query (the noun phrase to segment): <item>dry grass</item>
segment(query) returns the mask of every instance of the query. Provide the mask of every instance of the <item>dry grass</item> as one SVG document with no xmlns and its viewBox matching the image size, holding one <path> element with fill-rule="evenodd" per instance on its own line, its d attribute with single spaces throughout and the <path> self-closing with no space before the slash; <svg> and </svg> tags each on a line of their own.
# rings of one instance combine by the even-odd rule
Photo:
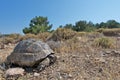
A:
<svg viewBox="0 0 120 80">
<path fill-rule="evenodd" d="M 38 39 L 43 40 L 41 41 L 46 41 L 48 38 L 52 33 L 46 32 L 42 33 L 38 33 L 40 34 L 36 35 Z"/>
<path fill-rule="evenodd" d="M 16 34 L 10 34 L 6 36 L 0 38 L 0 43 L 7 44 L 12 43 L 16 43 L 20 41 L 18 40 L 22 37 L 20 36 L 22 35 L 18 34 L 14 33 Z"/>
<path fill-rule="evenodd" d="M 30 34 L 26 34 L 21 37 L 20 40 L 25 40 L 31 38 L 36 39 L 38 37 L 36 35 L 29 33 Z"/>
<path fill-rule="evenodd" d="M 52 34 L 48 32 L 43 32 L 45 33 L 40 33 L 36 35 L 32 34 L 30 34 L 30 33 L 25 35 L 20 38 L 20 40 L 23 40 L 31 38 L 38 39 L 43 41 L 47 41 L 45 40 Z"/>
<path fill-rule="evenodd" d="M 109 48 L 115 48 L 115 44 L 114 46 L 115 40 L 109 38 L 103 37 L 101 38 L 96 38 L 93 43 L 94 46 L 96 47 Z"/>
<path fill-rule="evenodd" d="M 82 37 L 87 35 L 89 33 L 87 32 L 77 32 L 77 36 L 78 36 Z"/>
<path fill-rule="evenodd" d="M 97 31 L 102 33 L 106 36 L 119 36 L 120 34 L 120 28 L 116 28 L 112 29 L 100 29 Z"/>
<path fill-rule="evenodd" d="M 62 41 L 67 40 L 73 38 L 76 34 L 76 32 L 70 29 L 62 28 L 58 28 L 57 30 L 53 32 L 53 34 L 47 39 L 49 40 L 58 41 Z"/>
</svg>

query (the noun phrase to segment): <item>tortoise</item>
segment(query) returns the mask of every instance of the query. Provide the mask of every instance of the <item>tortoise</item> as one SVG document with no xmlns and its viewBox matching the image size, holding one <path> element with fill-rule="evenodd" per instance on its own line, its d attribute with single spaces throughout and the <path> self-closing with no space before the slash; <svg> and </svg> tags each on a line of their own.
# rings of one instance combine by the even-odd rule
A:
<svg viewBox="0 0 120 80">
<path fill-rule="evenodd" d="M 41 65 L 47 66 L 52 64 L 55 63 L 55 62 L 57 58 L 54 54 L 53 50 L 50 48 L 48 44 L 43 42 L 39 40 L 31 39 L 26 39 L 28 40 L 23 40 L 18 43 L 11 54 L 8 56 L 6 60 L 8 64 L 9 63 L 15 65 L 21 66 L 24 67 L 36 67 L 41 63 L 43 64 Z"/>
</svg>

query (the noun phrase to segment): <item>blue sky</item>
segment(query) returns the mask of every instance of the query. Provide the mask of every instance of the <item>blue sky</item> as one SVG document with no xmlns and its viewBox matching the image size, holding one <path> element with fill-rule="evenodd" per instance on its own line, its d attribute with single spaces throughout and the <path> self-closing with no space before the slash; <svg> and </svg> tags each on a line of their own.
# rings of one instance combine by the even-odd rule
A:
<svg viewBox="0 0 120 80">
<path fill-rule="evenodd" d="M 94 23 L 107 22 L 105 21 L 113 19 L 115 20 L 119 22 L 120 22 L 120 0 L 0 0 L 0 31 L 2 34 L 17 33 L 23 34 L 22 31 L 22 29 L 29 26 L 29 23 L 32 18 L 36 16 L 41 16 L 48 17 L 48 21 L 52 24 L 53 24 L 53 29 L 55 29 L 60 25 L 64 25 L 68 23 L 72 23 L 73 24 L 78 21 L 81 20 L 91 21 Z"/>
</svg>

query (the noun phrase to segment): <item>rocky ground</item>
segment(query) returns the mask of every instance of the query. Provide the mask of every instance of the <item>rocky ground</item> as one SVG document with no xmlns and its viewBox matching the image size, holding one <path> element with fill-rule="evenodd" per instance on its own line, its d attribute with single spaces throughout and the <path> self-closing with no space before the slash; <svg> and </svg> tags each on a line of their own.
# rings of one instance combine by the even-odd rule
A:
<svg viewBox="0 0 120 80">
<path fill-rule="evenodd" d="M 87 45 L 89 44 L 80 44 L 80 48 L 74 51 L 73 50 L 64 52 L 56 51 L 56 55 L 58 59 L 57 60 L 54 64 L 48 67 L 44 70 L 40 72 L 35 72 L 27 73 L 24 75 L 18 78 L 18 80 L 120 80 L 120 52 L 119 47 L 116 51 L 116 49 L 108 49 L 92 48 L 94 47 Z M 4 49 L 0 49 L 0 58 L 1 62 L 3 62 L 7 56 L 11 53 L 14 48 L 15 45 L 9 45 Z M 4 76 L 5 72 L 5 71 L 0 70 L 0 76 L 1 76 L 0 80 L 5 80 Z"/>
</svg>

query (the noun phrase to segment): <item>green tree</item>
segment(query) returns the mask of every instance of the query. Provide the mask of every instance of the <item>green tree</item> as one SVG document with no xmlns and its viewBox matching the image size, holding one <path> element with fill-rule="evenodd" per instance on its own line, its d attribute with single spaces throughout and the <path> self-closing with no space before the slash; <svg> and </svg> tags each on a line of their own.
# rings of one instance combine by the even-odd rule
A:
<svg viewBox="0 0 120 80">
<path fill-rule="evenodd" d="M 94 26 L 98 29 L 99 29 L 100 24 L 98 23 L 97 22 Z"/>
<path fill-rule="evenodd" d="M 67 24 L 63 27 L 69 29 L 73 29 L 73 25 L 71 24 Z"/>
<path fill-rule="evenodd" d="M 92 22 L 90 20 L 87 24 L 87 26 L 91 27 L 95 27 L 95 24 Z"/>
<path fill-rule="evenodd" d="M 50 26 L 47 18 L 47 17 L 37 16 L 31 20 L 28 28 L 26 26 L 23 30 L 23 33 L 26 34 L 28 33 L 37 34 L 41 32 L 49 32 L 51 30 L 52 26 L 52 23 Z"/>
<path fill-rule="evenodd" d="M 96 29 L 95 24 L 94 24 L 90 21 L 89 21 L 86 26 L 84 30 L 84 31 L 89 32 L 91 32 L 95 30 Z"/>
<path fill-rule="evenodd" d="M 99 28 L 108 28 L 106 23 L 105 22 L 101 22 L 99 25 Z"/>
<path fill-rule="evenodd" d="M 96 30 L 96 28 L 95 27 L 87 26 L 84 31 L 87 32 L 91 32 Z"/>
<path fill-rule="evenodd" d="M 87 22 L 85 21 L 79 21 L 77 22 L 76 22 L 74 27 L 72 28 L 76 31 L 84 31 L 87 26 Z"/>
<path fill-rule="evenodd" d="M 108 28 L 119 28 L 120 26 L 120 25 L 117 21 L 113 20 L 108 20 L 106 23 Z"/>
<path fill-rule="evenodd" d="M 59 28 L 63 28 L 62 24 L 61 26 L 60 24 Z"/>
</svg>

